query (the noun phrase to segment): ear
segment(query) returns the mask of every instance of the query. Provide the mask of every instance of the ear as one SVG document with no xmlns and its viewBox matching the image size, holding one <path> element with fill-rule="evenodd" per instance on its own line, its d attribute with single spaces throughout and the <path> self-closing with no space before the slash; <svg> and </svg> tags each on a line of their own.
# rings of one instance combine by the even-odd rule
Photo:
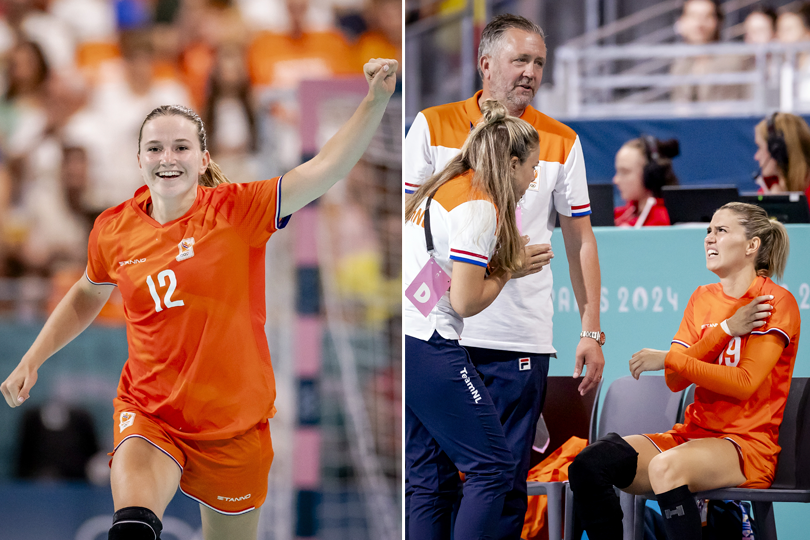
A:
<svg viewBox="0 0 810 540">
<path fill-rule="evenodd" d="M 137 156 L 136 154 L 139 169 L 142 169 L 142 166 L 140 160 L 140 154 L 138 151 Z"/>
<path fill-rule="evenodd" d="M 755 237 L 748 241 L 746 249 L 746 256 L 749 256 L 755 254 L 761 246 L 761 240 L 759 237 Z"/>
<path fill-rule="evenodd" d="M 202 175 L 205 173 L 208 168 L 211 159 L 210 158 L 210 154 L 208 150 L 207 150 L 203 152 L 202 159 L 201 168 L 200 166 L 199 174 Z"/>
<path fill-rule="evenodd" d="M 490 68 L 490 59 L 488 55 L 483 55 L 479 60 L 479 66 L 483 75 L 482 78 L 483 80 L 487 80 L 488 75 Z"/>
<path fill-rule="evenodd" d="M 519 166 L 520 165 L 520 161 L 518 157 L 514 156 L 512 156 L 510 160 L 510 168 L 512 172 L 515 172 Z"/>
</svg>

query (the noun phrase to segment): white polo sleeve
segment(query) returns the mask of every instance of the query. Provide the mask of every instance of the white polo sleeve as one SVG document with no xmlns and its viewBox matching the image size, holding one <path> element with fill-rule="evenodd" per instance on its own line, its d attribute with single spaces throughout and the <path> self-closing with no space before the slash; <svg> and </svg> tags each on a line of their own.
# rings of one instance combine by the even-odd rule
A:
<svg viewBox="0 0 810 540">
<path fill-rule="evenodd" d="M 409 194 L 415 192 L 435 171 L 435 165 L 432 153 L 429 127 L 426 117 L 420 112 L 416 117 L 408 132 L 403 145 L 403 153 L 402 174 L 404 191 Z"/>
<path fill-rule="evenodd" d="M 570 151 L 558 173 L 553 193 L 553 200 L 556 210 L 562 215 L 570 217 L 579 217 L 591 214 L 584 159 L 579 137 L 577 136 Z"/>
<path fill-rule="evenodd" d="M 495 234 L 496 230 L 497 216 L 495 207 L 491 202 L 483 200 L 474 200 L 463 203 L 452 210 L 448 215 L 449 229 L 449 260 L 457 261 L 486 267 L 495 248 L 496 240 Z"/>
</svg>

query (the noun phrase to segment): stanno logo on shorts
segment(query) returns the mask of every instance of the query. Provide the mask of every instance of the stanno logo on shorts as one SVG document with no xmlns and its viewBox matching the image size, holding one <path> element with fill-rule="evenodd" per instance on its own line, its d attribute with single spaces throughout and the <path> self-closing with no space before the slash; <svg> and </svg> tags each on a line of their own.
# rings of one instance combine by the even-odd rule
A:
<svg viewBox="0 0 810 540">
<path fill-rule="evenodd" d="M 229 502 L 237 502 L 249 499 L 251 497 L 251 493 L 243 496 L 234 498 L 229 497 L 219 496 L 217 498 L 222 501 Z"/>
<path fill-rule="evenodd" d="M 179 251 L 179 255 L 175 258 L 179 262 L 188 259 L 194 256 L 193 246 L 195 243 L 195 239 L 191 237 L 182 240 L 178 245 Z"/>
<path fill-rule="evenodd" d="M 119 424 L 120 432 L 122 432 L 127 428 L 133 425 L 136 414 L 132 412 L 122 412 L 120 415 L 120 422 Z"/>
</svg>

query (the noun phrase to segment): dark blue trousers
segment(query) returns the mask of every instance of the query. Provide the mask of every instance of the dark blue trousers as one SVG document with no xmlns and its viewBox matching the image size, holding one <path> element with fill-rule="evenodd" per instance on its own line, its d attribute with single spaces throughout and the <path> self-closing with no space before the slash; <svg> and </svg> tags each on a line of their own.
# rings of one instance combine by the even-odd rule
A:
<svg viewBox="0 0 810 540">
<path fill-rule="evenodd" d="M 461 540 L 493 539 L 496 535 L 505 495 L 513 487 L 516 462 L 509 450 L 497 412 L 466 351 L 453 340 L 447 340 L 435 333 L 428 342 L 407 336 L 405 340 L 405 436 L 407 537 L 413 540 L 446 540 L 451 537 L 451 523 L 453 507 L 459 492 L 459 470 L 465 474 L 464 496 L 459 508 L 452 534 L 454 538 Z"/>
<path fill-rule="evenodd" d="M 518 462 L 512 487 L 506 496 L 496 538 L 500 540 L 519 540 L 528 504 L 527 495 L 527 477 L 529 469 L 531 450 L 536 428 L 545 398 L 550 355 L 529 355 L 515 352 L 465 347 L 486 387 L 496 409 L 511 453 Z M 464 486 L 464 498 L 468 492 Z M 454 540 L 463 540 L 459 536 Z"/>
</svg>

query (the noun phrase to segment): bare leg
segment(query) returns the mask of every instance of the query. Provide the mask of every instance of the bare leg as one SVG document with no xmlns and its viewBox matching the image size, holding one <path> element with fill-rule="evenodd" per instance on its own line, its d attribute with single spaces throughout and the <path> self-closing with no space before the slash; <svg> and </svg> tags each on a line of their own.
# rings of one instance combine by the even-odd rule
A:
<svg viewBox="0 0 810 540">
<path fill-rule="evenodd" d="M 153 445 L 141 438 L 133 437 L 123 442 L 116 451 L 112 462 L 111 480 L 115 511 L 132 506 L 148 508 L 161 520 L 165 509 L 175 494 L 180 480 L 181 470 L 175 461 Z"/>
<path fill-rule="evenodd" d="M 203 536 L 204 540 L 256 540 L 260 512 L 260 508 L 244 514 L 236 515 L 227 515 L 221 514 L 201 504 L 200 506 L 203 528 Z"/>
<path fill-rule="evenodd" d="M 638 452 L 638 457 L 636 475 L 631 485 L 624 489 L 625 492 L 638 495 L 647 494 L 652 491 L 652 487 L 650 483 L 648 470 L 651 460 L 660 455 L 658 448 L 648 439 L 641 435 L 633 435 L 622 438 Z"/>
<path fill-rule="evenodd" d="M 660 454 L 649 462 L 649 479 L 652 489 L 657 495 L 683 485 L 687 485 L 690 491 L 695 492 L 739 485 L 747 480 L 742 472 L 736 447 L 730 440 L 708 438 L 692 440 Z"/>
<path fill-rule="evenodd" d="M 648 469 L 649 477 L 664 518 L 664 528 L 669 538 L 676 538 L 684 540 L 700 540 L 702 533 L 700 514 L 694 500 L 693 493 L 697 491 L 737 485 L 745 481 L 741 468 L 735 445 L 728 440 L 720 439 L 701 439 L 688 442 L 659 454 L 650 461 Z"/>
</svg>

